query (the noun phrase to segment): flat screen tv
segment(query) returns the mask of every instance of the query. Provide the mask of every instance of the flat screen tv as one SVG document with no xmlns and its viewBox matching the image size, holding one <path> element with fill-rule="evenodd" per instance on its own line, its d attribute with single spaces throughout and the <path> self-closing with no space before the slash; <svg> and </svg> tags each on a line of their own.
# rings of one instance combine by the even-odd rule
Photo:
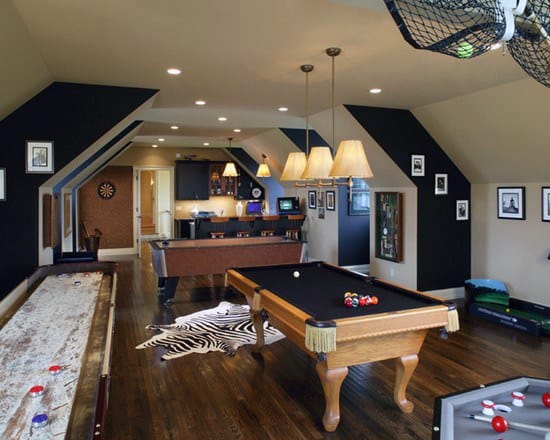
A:
<svg viewBox="0 0 550 440">
<path fill-rule="evenodd" d="M 277 197 L 277 203 L 278 213 L 283 215 L 288 214 L 300 214 L 299 197 Z"/>
<path fill-rule="evenodd" d="M 262 215 L 262 201 L 252 201 L 252 200 L 247 202 L 246 209 L 246 214 L 248 215 L 252 215 L 257 216 Z"/>
</svg>

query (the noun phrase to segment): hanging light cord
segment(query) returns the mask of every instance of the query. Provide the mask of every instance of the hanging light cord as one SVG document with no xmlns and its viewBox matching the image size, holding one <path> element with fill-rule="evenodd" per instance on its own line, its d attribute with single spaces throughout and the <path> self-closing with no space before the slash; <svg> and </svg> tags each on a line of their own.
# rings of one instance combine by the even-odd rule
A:
<svg viewBox="0 0 550 440">
<path fill-rule="evenodd" d="M 335 56 L 331 56 L 332 60 L 332 85 L 331 90 L 332 98 L 331 96 L 332 104 L 332 151 L 334 156 L 335 150 Z"/>
<path fill-rule="evenodd" d="M 306 116 L 306 157 L 310 156 L 309 155 L 309 97 L 309 71 L 306 71 L 306 100 L 305 104 Z"/>
</svg>

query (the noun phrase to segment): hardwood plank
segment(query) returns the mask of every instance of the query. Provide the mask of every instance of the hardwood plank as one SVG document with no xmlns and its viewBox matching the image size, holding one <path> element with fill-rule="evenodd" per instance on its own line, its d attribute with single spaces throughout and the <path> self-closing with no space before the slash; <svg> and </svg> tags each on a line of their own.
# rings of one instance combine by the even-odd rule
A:
<svg viewBox="0 0 550 440">
<path fill-rule="evenodd" d="M 178 286 L 174 305 L 169 308 L 159 306 L 156 296 L 156 281 L 145 246 L 142 261 L 135 258 L 119 261 L 119 281 L 114 342 L 110 400 L 106 431 L 107 438 L 121 439 L 430 439 L 434 400 L 437 396 L 516 376 L 549 377 L 550 343 L 547 338 L 538 338 L 468 316 L 461 311 L 461 330 L 442 341 L 435 330 L 430 330 L 419 355 L 419 364 L 408 386 L 407 397 L 416 405 L 413 414 L 403 414 L 392 400 L 395 374 L 394 359 L 351 367 L 341 390 L 341 422 L 335 433 L 324 433 L 321 422 L 324 410 L 323 390 L 315 371 L 315 362 L 286 339 L 265 347 L 261 356 L 253 355 L 249 347 L 242 347 L 233 358 L 220 353 L 192 355 L 168 361 L 161 361 L 163 348 L 137 350 L 133 348 L 151 336 L 144 326 L 152 323 L 170 324 L 176 317 L 216 306 L 222 299 L 245 304 L 244 296 L 223 291 L 223 275 L 183 277 Z"/>
</svg>

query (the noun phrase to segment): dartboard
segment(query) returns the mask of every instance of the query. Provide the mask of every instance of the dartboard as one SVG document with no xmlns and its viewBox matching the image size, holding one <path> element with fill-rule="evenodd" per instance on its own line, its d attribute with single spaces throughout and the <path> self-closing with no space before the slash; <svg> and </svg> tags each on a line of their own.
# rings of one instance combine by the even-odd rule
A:
<svg viewBox="0 0 550 440">
<path fill-rule="evenodd" d="M 105 199 L 109 199 L 113 197 L 115 193 L 115 188 L 113 184 L 109 182 L 102 182 L 98 187 L 98 193 L 101 198 Z"/>
</svg>

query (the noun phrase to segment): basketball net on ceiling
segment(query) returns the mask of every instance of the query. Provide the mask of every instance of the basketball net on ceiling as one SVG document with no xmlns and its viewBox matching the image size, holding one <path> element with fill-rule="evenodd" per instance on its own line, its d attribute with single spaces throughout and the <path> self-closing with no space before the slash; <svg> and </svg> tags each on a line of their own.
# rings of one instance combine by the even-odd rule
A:
<svg viewBox="0 0 550 440">
<path fill-rule="evenodd" d="M 505 42 L 511 55 L 528 74 L 547 87 L 550 87 L 550 0 L 384 0 L 387 7 L 405 40 L 415 48 L 433 51 L 462 59 L 475 57 L 490 50 L 493 45 L 499 42 Z"/>
</svg>

